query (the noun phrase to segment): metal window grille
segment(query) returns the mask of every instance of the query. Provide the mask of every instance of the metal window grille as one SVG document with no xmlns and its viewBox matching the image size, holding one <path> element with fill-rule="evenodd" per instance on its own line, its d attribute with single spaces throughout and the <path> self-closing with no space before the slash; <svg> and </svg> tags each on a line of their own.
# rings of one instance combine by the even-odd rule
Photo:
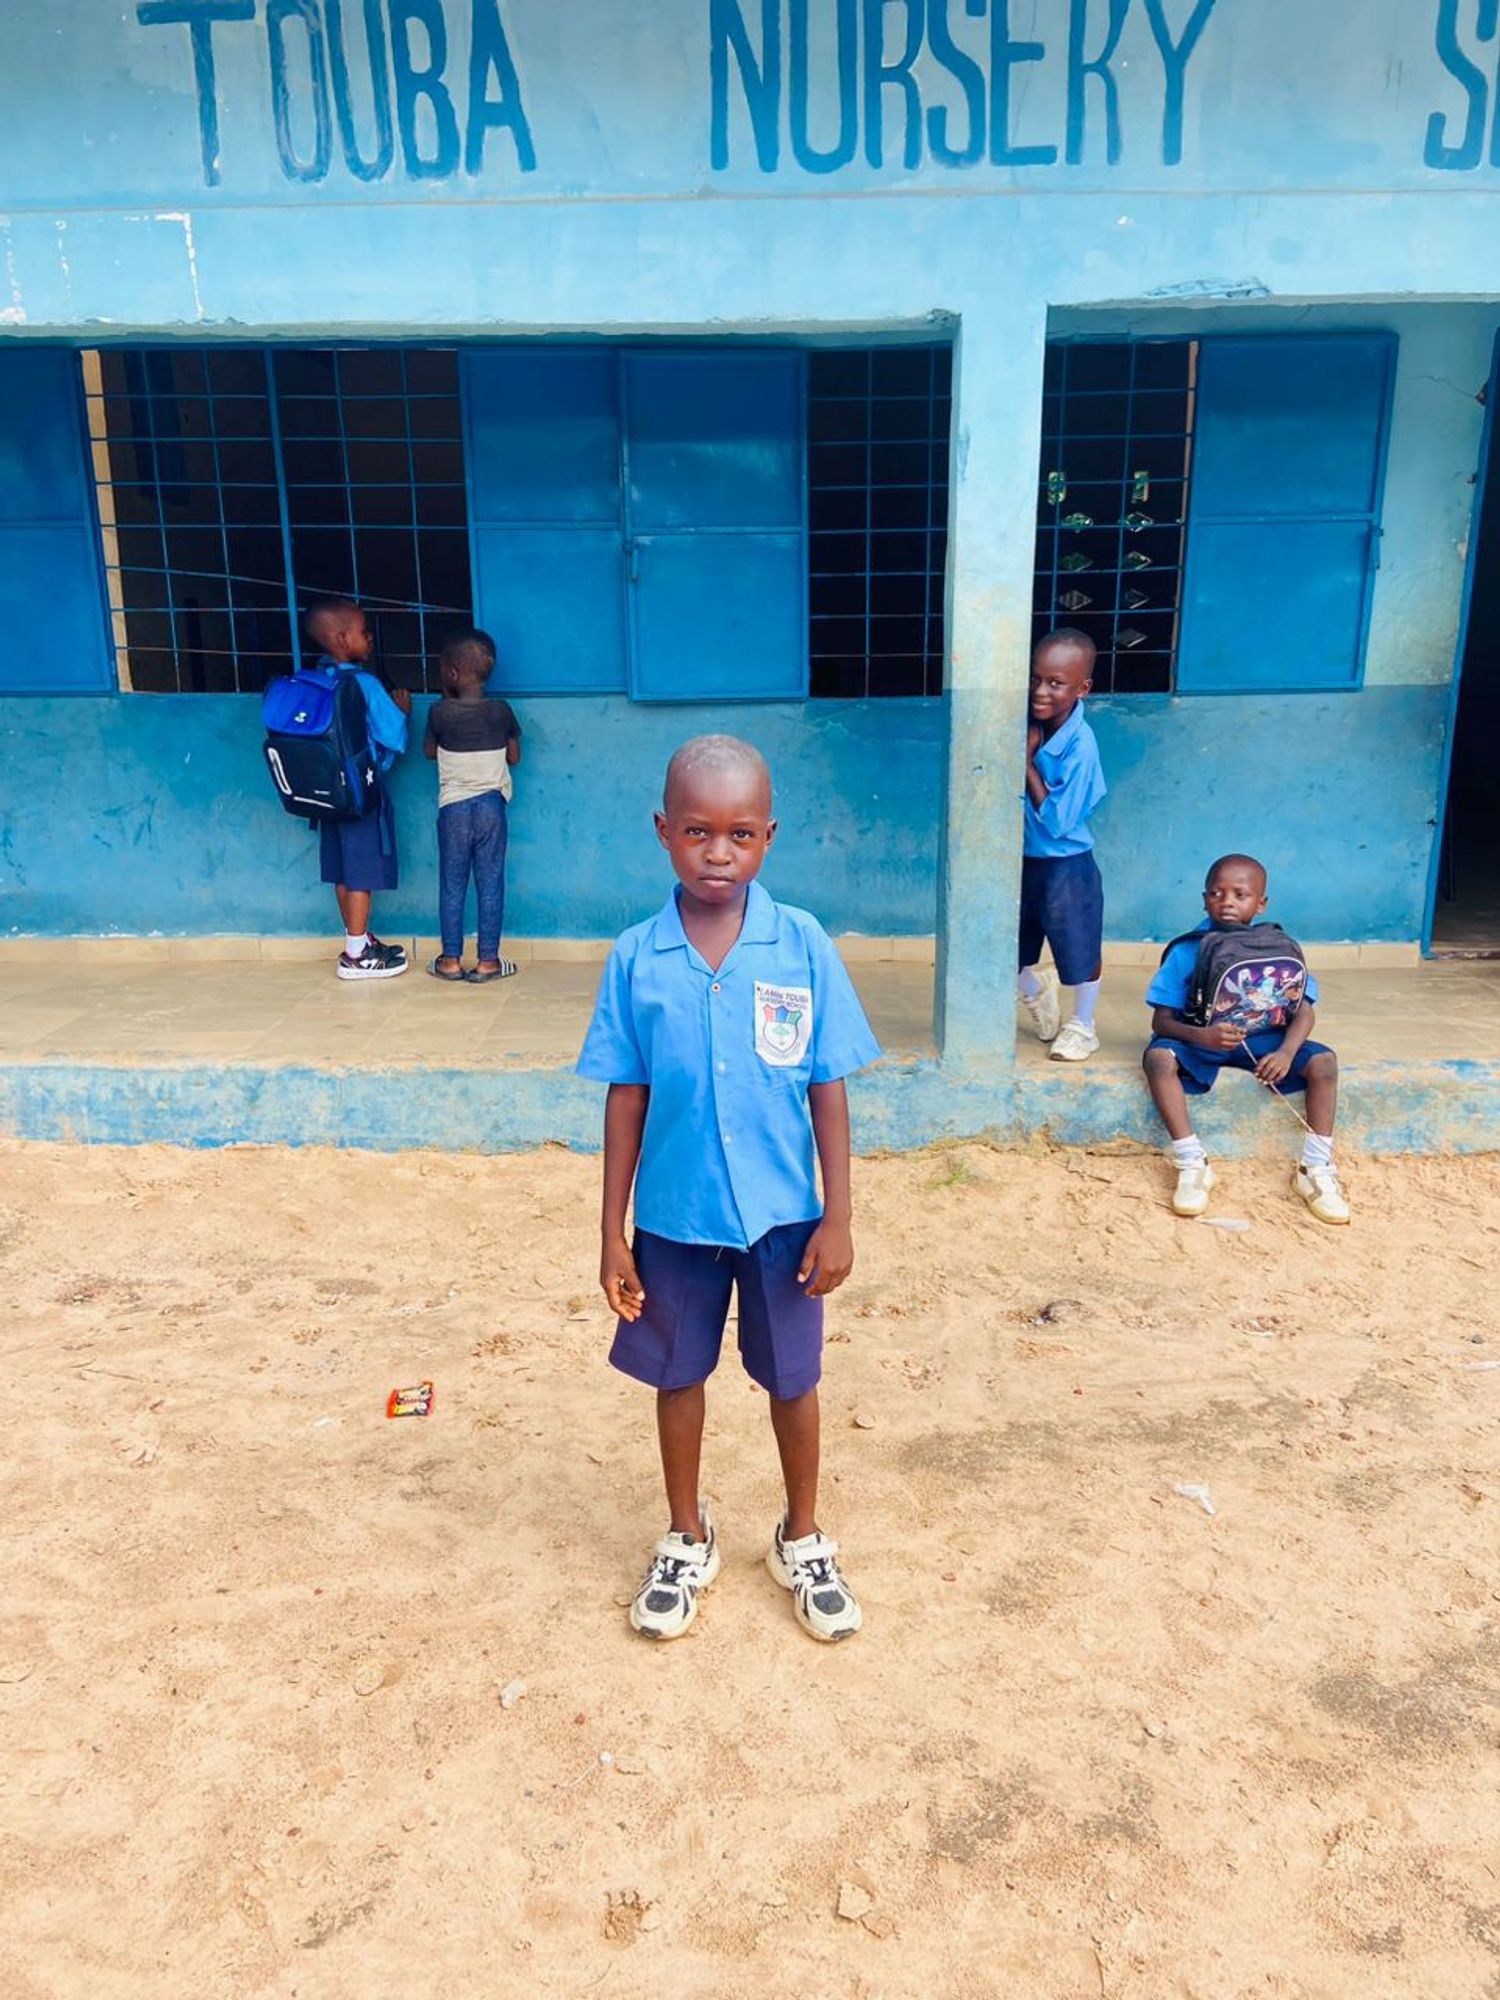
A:
<svg viewBox="0 0 1500 2000">
<path fill-rule="evenodd" d="M 455 353 L 436 349 L 102 349 L 83 355 L 83 371 L 120 685 L 146 691 L 256 692 L 297 657 L 299 610 L 318 595 L 349 594 L 365 605 L 376 635 L 376 664 L 392 682 L 419 689 L 429 685 L 431 647 L 443 630 L 472 619 L 464 456 Z"/>
<path fill-rule="evenodd" d="M 1116 693 L 1162 692 L 1172 689 L 1177 648 L 1193 433 L 1197 342 L 1142 341 L 1114 343 L 1056 343 L 1048 346 L 1045 364 L 1034 609 L 1035 636 L 1059 625 L 1082 630 L 1097 644 L 1095 690 Z"/>
<path fill-rule="evenodd" d="M 937 696 L 943 689 L 945 576 L 947 552 L 951 353 L 950 347 L 815 351 L 809 357 L 808 418 L 810 685 L 814 697 Z"/>
</svg>

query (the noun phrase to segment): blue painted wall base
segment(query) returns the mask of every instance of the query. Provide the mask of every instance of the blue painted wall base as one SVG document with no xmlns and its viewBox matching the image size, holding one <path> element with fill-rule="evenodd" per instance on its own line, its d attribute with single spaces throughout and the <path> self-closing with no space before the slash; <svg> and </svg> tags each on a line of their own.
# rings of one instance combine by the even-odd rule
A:
<svg viewBox="0 0 1500 2000">
<path fill-rule="evenodd" d="M 603 1091 L 559 1068 L 346 1068 L 237 1065 L 134 1066 L 73 1063 L 0 1066 L 0 1138 L 124 1145 L 166 1143 L 205 1149 L 240 1144 L 327 1146 L 376 1151 L 418 1150 L 512 1152 L 554 1142 L 590 1152 L 600 1145 Z M 851 1083 L 856 1148 L 861 1152 L 906 1151 L 949 1139 L 980 1138 L 1011 1144 L 1041 1137 L 1078 1147 L 1127 1140 L 1158 1148 L 1163 1140 L 1136 1068 L 1093 1064 L 1086 1077 L 1045 1072 L 1000 1081 L 935 1062 L 883 1063 Z M 1500 1062 L 1438 1061 L 1346 1065 L 1341 1082 L 1340 1147 L 1406 1154 L 1500 1151 Z M 1215 1155 L 1296 1154 L 1301 1128 L 1247 1079 L 1232 1078 L 1197 1110 L 1201 1133 Z"/>
</svg>

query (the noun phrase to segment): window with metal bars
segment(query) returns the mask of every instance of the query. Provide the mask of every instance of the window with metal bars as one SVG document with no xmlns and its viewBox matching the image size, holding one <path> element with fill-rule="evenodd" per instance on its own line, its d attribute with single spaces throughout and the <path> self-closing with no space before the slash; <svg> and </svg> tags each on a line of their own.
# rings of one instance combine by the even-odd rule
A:
<svg viewBox="0 0 1500 2000">
<path fill-rule="evenodd" d="M 164 692 L 257 692 L 296 658 L 298 612 L 318 595 L 354 595 L 368 611 L 376 637 L 375 664 L 393 684 L 427 688 L 432 647 L 443 631 L 472 619 L 464 454 L 455 352 L 435 349 L 183 348 L 93 350 L 83 355 L 84 384 L 115 650 L 121 687 Z"/>
<path fill-rule="evenodd" d="M 951 374 L 950 347 L 814 350 L 808 362 L 808 460 L 810 691 L 814 697 L 922 696 L 942 694 Z"/>
<path fill-rule="evenodd" d="M 1058 625 L 1083 630 L 1097 645 L 1096 693 L 1170 692 L 1177 656 L 1199 346 L 1190 341 L 1049 344 L 1045 365 L 1034 610 L 1035 637 Z"/>
</svg>

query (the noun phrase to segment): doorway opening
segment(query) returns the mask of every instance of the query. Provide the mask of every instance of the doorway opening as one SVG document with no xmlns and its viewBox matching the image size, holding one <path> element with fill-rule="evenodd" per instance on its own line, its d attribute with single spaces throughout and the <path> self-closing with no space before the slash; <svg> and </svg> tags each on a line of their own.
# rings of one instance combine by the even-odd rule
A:
<svg viewBox="0 0 1500 2000">
<path fill-rule="evenodd" d="M 1466 623 L 1461 643 L 1460 672 L 1431 947 L 1436 956 L 1500 957 L 1500 818 L 1494 811 L 1496 747 L 1500 742 L 1500 426 L 1493 406 L 1486 426 L 1484 452 L 1479 469 L 1480 497 L 1470 556 L 1470 580 Z M 1488 396 L 1500 394 L 1500 382 L 1492 368 Z"/>
</svg>

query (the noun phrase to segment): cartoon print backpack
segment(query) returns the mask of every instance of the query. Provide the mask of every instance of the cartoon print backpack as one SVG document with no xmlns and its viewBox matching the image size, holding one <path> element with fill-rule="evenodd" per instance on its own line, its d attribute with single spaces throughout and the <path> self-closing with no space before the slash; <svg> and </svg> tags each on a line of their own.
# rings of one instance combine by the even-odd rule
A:
<svg viewBox="0 0 1500 2000">
<path fill-rule="evenodd" d="M 1265 922 L 1243 926 L 1186 933 L 1167 944 L 1161 962 L 1181 944 L 1197 944 L 1197 957 L 1186 1006 L 1179 1011 L 1185 1020 L 1203 1027 L 1226 1021 L 1250 1034 L 1287 1026 L 1305 998 L 1307 967 L 1300 945 L 1276 924 Z"/>
<path fill-rule="evenodd" d="M 285 811 L 313 823 L 351 821 L 362 818 L 374 803 L 378 768 L 370 741 L 367 708 L 356 674 L 320 666 L 273 679 L 266 688 L 261 709 L 265 727 L 264 756 Z"/>
</svg>

